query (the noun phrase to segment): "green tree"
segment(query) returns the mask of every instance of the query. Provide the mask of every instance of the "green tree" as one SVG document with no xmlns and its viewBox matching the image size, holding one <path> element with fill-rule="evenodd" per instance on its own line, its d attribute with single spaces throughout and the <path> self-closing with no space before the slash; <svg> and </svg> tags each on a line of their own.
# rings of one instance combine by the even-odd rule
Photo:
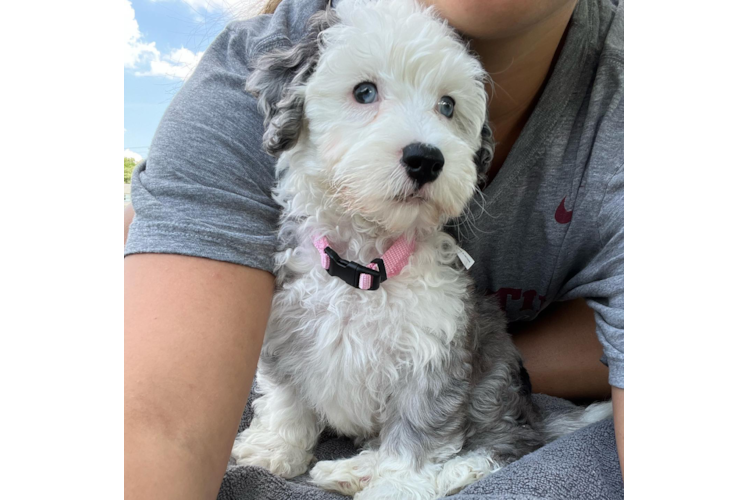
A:
<svg viewBox="0 0 748 500">
<path fill-rule="evenodd" d="M 124 157 L 124 183 L 128 184 L 132 182 L 131 181 L 132 174 L 134 167 L 139 163 L 132 158 Z"/>
</svg>

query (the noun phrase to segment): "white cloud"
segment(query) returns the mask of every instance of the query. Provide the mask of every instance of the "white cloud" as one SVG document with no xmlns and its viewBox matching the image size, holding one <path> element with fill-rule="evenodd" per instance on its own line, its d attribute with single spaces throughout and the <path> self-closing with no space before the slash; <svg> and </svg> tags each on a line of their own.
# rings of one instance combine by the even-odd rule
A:
<svg viewBox="0 0 748 500">
<path fill-rule="evenodd" d="M 124 149 L 124 157 L 127 158 L 131 158 L 135 160 L 136 162 L 140 162 L 143 159 L 141 155 L 128 149 Z"/>
<path fill-rule="evenodd" d="M 222 10 L 230 10 L 235 5 L 239 3 L 246 3 L 246 0 L 182 0 L 183 2 L 196 9 L 201 8 L 207 11 Z"/>
<path fill-rule="evenodd" d="M 124 157 L 127 158 L 131 158 L 137 161 L 138 162 L 142 160 L 143 159 L 141 155 L 129 149 L 125 149 L 124 152 Z"/>
<path fill-rule="evenodd" d="M 155 46 L 155 42 L 147 43 L 142 42 L 142 34 L 140 33 L 138 24 L 135 18 L 135 13 L 130 0 L 124 0 L 124 33 L 125 37 L 124 60 L 124 66 L 127 68 L 133 68 L 141 62 L 150 57 L 158 56 L 158 51 Z"/>
<path fill-rule="evenodd" d="M 200 11 L 210 13 L 216 12 L 227 13 L 232 17 L 238 19 L 243 19 L 249 17 L 258 11 L 260 6 L 265 4 L 265 0 L 178 0 L 181 2 L 188 5 L 196 14 Z M 156 2 L 171 1 L 169 0 L 150 0 Z"/>
<path fill-rule="evenodd" d="M 124 6 L 125 39 L 124 60 L 124 67 L 139 70 L 135 72 L 135 76 L 158 76 L 175 79 L 187 79 L 193 72 L 204 52 L 195 53 L 184 47 L 172 50 L 169 54 L 163 55 L 156 47 L 155 42 L 146 43 L 135 18 L 135 13 L 130 0 L 123 0 Z M 189 0 L 206 4 L 213 3 L 209 0 Z"/>
<path fill-rule="evenodd" d="M 162 56 L 159 54 L 150 61 L 150 68 L 148 71 L 136 72 L 136 76 L 163 76 L 168 78 L 181 79 L 185 80 L 191 75 L 204 53 L 204 52 L 194 53 L 188 49 L 183 48 L 172 50 L 169 54 Z"/>
</svg>

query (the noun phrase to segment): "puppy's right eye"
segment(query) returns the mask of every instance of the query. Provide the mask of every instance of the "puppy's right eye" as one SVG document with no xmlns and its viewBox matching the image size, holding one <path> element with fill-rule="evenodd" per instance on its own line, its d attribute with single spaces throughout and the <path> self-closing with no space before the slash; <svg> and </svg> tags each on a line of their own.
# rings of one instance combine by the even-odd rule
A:
<svg viewBox="0 0 748 500">
<path fill-rule="evenodd" d="M 356 101 L 363 104 L 369 104 L 375 101 L 377 97 L 377 90 L 376 85 L 370 82 L 364 82 L 357 84 L 353 91 L 353 94 Z"/>
</svg>

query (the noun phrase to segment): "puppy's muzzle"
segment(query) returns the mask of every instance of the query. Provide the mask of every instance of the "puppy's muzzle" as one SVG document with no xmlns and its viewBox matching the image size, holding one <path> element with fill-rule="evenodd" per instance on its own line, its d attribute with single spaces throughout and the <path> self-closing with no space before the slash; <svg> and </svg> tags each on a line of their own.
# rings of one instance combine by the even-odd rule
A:
<svg viewBox="0 0 748 500">
<path fill-rule="evenodd" d="M 437 179 L 444 166 L 444 159 L 443 155 L 439 149 L 433 146 L 421 143 L 413 143 L 408 145 L 403 149 L 402 162 L 409 177 L 417 183 L 419 188 L 424 185 Z"/>
</svg>

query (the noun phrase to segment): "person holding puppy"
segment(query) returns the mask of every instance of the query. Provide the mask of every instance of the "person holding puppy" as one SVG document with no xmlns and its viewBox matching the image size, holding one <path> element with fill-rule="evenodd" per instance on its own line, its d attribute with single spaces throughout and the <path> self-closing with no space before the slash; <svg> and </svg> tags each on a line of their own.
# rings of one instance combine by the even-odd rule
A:
<svg viewBox="0 0 748 500">
<path fill-rule="evenodd" d="M 125 302 L 125 431 L 126 497 L 131 498 L 214 498 L 222 477 L 259 354 L 273 290 L 272 260 L 278 211 L 269 194 L 273 183 L 273 161 L 260 147 L 264 123 L 243 89 L 253 57 L 303 34 L 306 19 L 327 3 L 285 0 L 269 15 L 230 25 L 208 50 L 197 70 L 173 101 L 154 138 L 149 158 L 133 175 L 133 199 L 136 216 L 131 226 L 126 219 Z M 428 2 L 468 39 L 491 77 L 489 119 L 498 146 L 483 191 L 485 214 L 455 232 L 476 263 L 470 270 L 480 290 L 495 296 L 512 322 L 525 321 L 515 336 L 536 391 L 577 399 L 604 398 L 612 385 L 618 452 L 623 465 L 623 2 L 555 0 L 550 2 L 432 0 Z M 552 302 L 564 302 L 551 311 L 545 309 Z M 604 354 L 608 369 L 597 361 Z"/>
</svg>

